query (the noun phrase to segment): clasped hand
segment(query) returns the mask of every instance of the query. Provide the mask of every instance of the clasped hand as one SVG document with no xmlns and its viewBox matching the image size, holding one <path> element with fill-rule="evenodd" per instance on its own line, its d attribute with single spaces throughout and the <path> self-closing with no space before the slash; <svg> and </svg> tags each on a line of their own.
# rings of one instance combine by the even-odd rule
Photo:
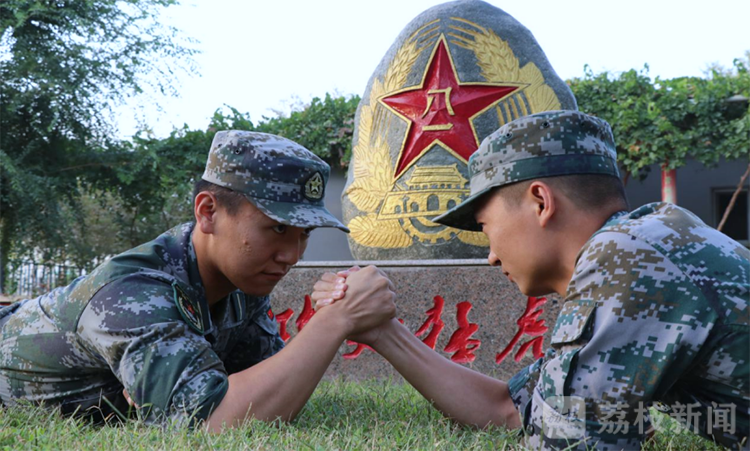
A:
<svg viewBox="0 0 750 451">
<path fill-rule="evenodd" d="M 375 266 L 371 266 L 361 269 L 356 266 L 347 270 L 336 273 L 325 273 L 315 284 L 311 298 L 315 303 L 315 309 L 319 310 L 335 303 L 337 307 L 344 308 L 352 322 L 351 332 L 348 338 L 357 342 L 372 345 L 378 340 L 383 325 L 396 316 L 395 295 L 393 284 L 383 272 Z"/>
</svg>

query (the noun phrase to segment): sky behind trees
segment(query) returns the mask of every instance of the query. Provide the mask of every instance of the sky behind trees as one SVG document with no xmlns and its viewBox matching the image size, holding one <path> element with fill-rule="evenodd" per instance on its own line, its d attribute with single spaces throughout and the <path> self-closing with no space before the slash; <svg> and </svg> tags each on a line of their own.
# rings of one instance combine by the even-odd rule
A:
<svg viewBox="0 0 750 451">
<path fill-rule="evenodd" d="M 184 0 L 182 5 L 167 10 L 163 21 L 181 28 L 184 36 L 197 41 L 193 46 L 202 52 L 195 57 L 200 74 L 180 76 L 180 99 L 166 98 L 153 94 L 150 101 L 135 98 L 119 110 L 120 135 L 127 137 L 134 133 L 139 119 L 161 137 L 185 123 L 192 128 L 204 128 L 214 110 L 226 104 L 249 113 L 253 121 L 282 112 L 327 92 L 342 94 L 362 94 L 373 71 L 404 26 L 421 12 L 442 2 L 431 0 L 323 0 L 316 2 L 300 0 L 273 2 L 254 0 Z M 523 1 L 489 0 L 491 4 L 506 11 L 531 30 L 560 76 L 565 79 L 582 76 L 587 63 L 595 73 L 605 71 L 619 72 L 649 64 L 651 77 L 701 76 L 712 63 L 730 67 L 734 58 L 742 57 L 750 47 L 745 18 L 750 17 L 750 1 L 638 0 L 623 2 L 588 0 L 557 1 L 551 0 Z M 163 111 L 155 111 L 153 103 L 161 104 Z"/>
</svg>

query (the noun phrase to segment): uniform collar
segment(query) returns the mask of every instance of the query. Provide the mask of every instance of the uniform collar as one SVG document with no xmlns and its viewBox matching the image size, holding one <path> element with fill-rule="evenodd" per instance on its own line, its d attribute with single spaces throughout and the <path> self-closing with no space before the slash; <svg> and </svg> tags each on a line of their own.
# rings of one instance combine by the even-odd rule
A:
<svg viewBox="0 0 750 451">
<path fill-rule="evenodd" d="M 201 278 L 196 254 L 192 238 L 192 234 L 194 230 L 194 223 L 189 223 L 189 231 L 185 238 L 186 266 L 186 271 L 189 283 L 198 296 L 198 299 L 206 314 L 208 322 L 205 323 L 206 327 L 206 334 L 213 332 L 215 327 L 222 329 L 234 327 L 242 323 L 248 314 L 245 296 L 241 291 L 234 291 L 224 298 L 220 300 L 213 306 L 213 310 L 210 310 L 205 294 L 205 289 Z"/>
<path fill-rule="evenodd" d="M 174 228 L 179 230 L 177 234 L 179 247 L 182 254 L 181 259 L 184 263 L 184 271 L 177 275 L 181 286 L 192 301 L 198 304 L 200 312 L 204 335 L 213 332 L 214 327 L 205 293 L 205 289 L 200 275 L 197 258 L 194 247 L 192 237 L 192 233 L 194 229 L 194 223 L 187 223 Z"/>
<path fill-rule="evenodd" d="M 630 213 L 626 210 L 621 210 L 615 213 L 606 220 L 600 229 L 602 229 L 610 225 L 618 220 L 624 216 L 628 215 Z"/>
<path fill-rule="evenodd" d="M 202 281 L 199 270 L 197 258 L 192 238 L 192 233 L 194 229 L 194 223 L 189 223 L 189 230 L 184 236 L 184 242 L 183 247 L 185 250 L 186 271 L 188 279 L 188 283 L 197 291 L 203 301 L 207 303 L 205 293 L 205 288 Z"/>
<path fill-rule="evenodd" d="M 249 314 L 245 296 L 241 291 L 236 291 L 231 293 L 226 297 L 218 301 L 213 307 L 211 314 L 212 321 L 214 326 L 220 329 L 228 329 L 242 324 Z"/>
</svg>

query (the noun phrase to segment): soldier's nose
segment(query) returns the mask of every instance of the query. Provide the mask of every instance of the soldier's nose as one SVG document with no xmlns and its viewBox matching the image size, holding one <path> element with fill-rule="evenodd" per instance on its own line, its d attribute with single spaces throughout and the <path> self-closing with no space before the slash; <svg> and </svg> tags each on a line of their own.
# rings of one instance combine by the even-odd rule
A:
<svg viewBox="0 0 750 451">
<path fill-rule="evenodd" d="M 497 255 L 492 251 L 491 250 L 488 256 L 488 262 L 490 266 L 501 266 L 501 261 Z"/>
<path fill-rule="evenodd" d="M 299 260 L 304 250 L 300 248 L 299 243 L 294 240 L 289 239 L 280 243 L 280 246 L 275 256 L 275 260 L 280 263 L 282 263 L 290 267 L 296 264 Z"/>
</svg>

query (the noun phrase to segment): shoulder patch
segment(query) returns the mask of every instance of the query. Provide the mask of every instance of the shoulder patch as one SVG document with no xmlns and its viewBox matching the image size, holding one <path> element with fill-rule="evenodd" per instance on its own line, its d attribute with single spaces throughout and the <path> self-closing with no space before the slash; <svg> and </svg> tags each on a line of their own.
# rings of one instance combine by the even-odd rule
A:
<svg viewBox="0 0 750 451">
<path fill-rule="evenodd" d="M 318 201 L 323 198 L 324 190 L 324 181 L 322 176 L 320 172 L 315 172 L 315 174 L 310 177 L 305 184 L 304 189 L 304 194 L 307 199 L 314 201 Z"/>
<path fill-rule="evenodd" d="M 189 297 L 179 285 L 176 282 L 172 284 L 174 293 L 174 301 L 182 317 L 191 328 L 202 335 L 205 333 L 205 326 L 202 321 L 203 315 L 200 304 Z"/>
</svg>

